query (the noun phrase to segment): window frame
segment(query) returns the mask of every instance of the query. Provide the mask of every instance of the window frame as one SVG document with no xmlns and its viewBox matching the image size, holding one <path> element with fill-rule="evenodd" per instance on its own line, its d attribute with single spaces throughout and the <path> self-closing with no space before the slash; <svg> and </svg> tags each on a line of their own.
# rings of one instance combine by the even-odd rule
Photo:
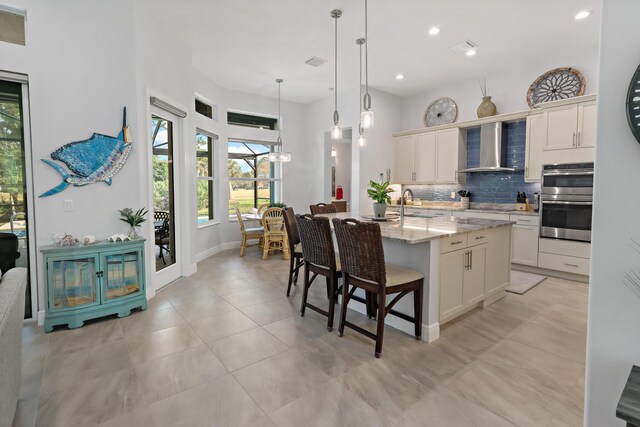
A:
<svg viewBox="0 0 640 427">
<path fill-rule="evenodd" d="M 219 223 L 215 210 L 218 204 L 217 195 L 217 176 L 216 155 L 217 143 L 219 139 L 218 135 L 196 127 L 195 140 L 195 148 L 196 152 L 195 163 L 196 169 L 195 173 L 196 183 L 195 187 L 196 209 L 196 220 L 198 228 L 204 228 Z M 198 146 L 198 135 L 206 136 L 208 144 L 208 155 L 209 175 L 205 176 L 199 176 L 197 172 Z M 205 221 L 200 222 L 198 212 L 198 181 L 208 181 L 209 197 L 208 196 L 209 212 L 209 219 Z"/>
<path fill-rule="evenodd" d="M 239 177 L 230 177 L 227 168 L 227 177 L 229 185 L 229 191 L 231 191 L 231 181 L 254 182 L 254 204 L 257 196 L 257 191 L 255 186 L 260 182 L 267 182 L 271 183 L 270 188 L 270 202 L 276 203 L 281 201 L 282 197 L 282 175 L 281 164 L 276 162 L 269 162 L 273 172 L 273 177 L 257 177 L 253 178 Z M 276 152 L 280 150 L 281 144 L 274 141 L 256 140 L 244 138 L 237 138 L 229 137 L 227 143 L 227 160 L 233 159 L 229 155 L 229 143 L 237 143 L 263 145 L 269 147 L 271 152 Z M 231 212 L 230 204 L 228 207 L 230 219 L 235 219 L 235 211 Z M 229 201 L 231 201 L 231 193 L 229 193 Z M 264 153 L 261 156 L 268 154 Z M 256 208 L 260 206 L 253 206 Z"/>
</svg>

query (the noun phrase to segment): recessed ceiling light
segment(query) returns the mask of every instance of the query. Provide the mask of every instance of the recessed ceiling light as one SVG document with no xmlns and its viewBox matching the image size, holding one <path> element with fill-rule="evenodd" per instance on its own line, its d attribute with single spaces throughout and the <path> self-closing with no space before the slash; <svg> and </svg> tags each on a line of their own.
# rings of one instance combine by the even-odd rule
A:
<svg viewBox="0 0 640 427">
<path fill-rule="evenodd" d="M 478 52 L 474 49 L 470 49 L 468 50 L 467 50 L 465 54 L 469 57 L 473 56 Z"/>
<path fill-rule="evenodd" d="M 592 11 L 586 10 L 582 10 L 575 15 L 574 19 L 577 20 L 582 20 L 590 16 L 591 12 Z"/>
<path fill-rule="evenodd" d="M 440 31 L 441 31 L 439 27 L 433 26 L 435 27 L 431 27 L 428 31 L 428 34 L 432 36 L 434 36 L 440 33 Z"/>
<path fill-rule="evenodd" d="M 404 75 L 402 74 L 398 74 L 394 77 L 398 80 L 400 80 L 404 79 Z"/>
</svg>

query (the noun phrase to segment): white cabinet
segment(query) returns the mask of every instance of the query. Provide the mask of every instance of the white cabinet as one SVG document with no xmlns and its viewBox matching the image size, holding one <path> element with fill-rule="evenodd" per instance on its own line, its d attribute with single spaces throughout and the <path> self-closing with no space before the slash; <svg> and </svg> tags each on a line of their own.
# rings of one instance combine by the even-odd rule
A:
<svg viewBox="0 0 640 427">
<path fill-rule="evenodd" d="M 582 275 L 589 275 L 590 257 L 590 243 L 565 240 L 560 240 L 544 238 L 539 238 L 539 254 L 538 267 Z"/>
<path fill-rule="evenodd" d="M 484 305 L 486 306 L 504 297 L 506 288 L 509 284 L 510 280 L 511 262 L 511 245 L 512 227 L 505 226 L 490 230 L 487 241 L 486 264 L 485 287 Z"/>
<path fill-rule="evenodd" d="M 466 153 L 459 128 L 453 128 L 440 131 L 430 132 L 414 135 L 394 137 L 396 159 L 395 163 L 394 182 L 401 184 L 419 183 L 430 184 L 459 183 L 457 170 L 462 163 L 466 161 Z"/>
<path fill-rule="evenodd" d="M 510 221 L 516 221 L 516 225 L 513 226 L 512 241 L 512 253 L 511 262 L 514 263 L 537 267 L 538 261 L 539 217 L 535 216 L 510 215 Z"/>
<path fill-rule="evenodd" d="M 525 182 L 540 182 L 542 169 L 542 154 L 543 148 L 546 142 L 547 122 L 545 113 L 527 116 L 526 130 L 525 172 L 524 177 Z"/>
<path fill-rule="evenodd" d="M 544 146 L 542 159 L 544 164 L 575 162 L 593 162 L 595 154 L 594 150 L 596 138 L 596 101 L 591 101 L 557 106 L 545 109 L 546 121 L 546 140 Z"/>
<path fill-rule="evenodd" d="M 446 253 L 441 256 L 440 266 L 441 270 L 440 297 L 440 322 L 442 323 L 460 314 L 469 307 L 483 300 L 484 295 L 486 250 L 486 244 L 473 247 L 461 249 Z"/>
</svg>

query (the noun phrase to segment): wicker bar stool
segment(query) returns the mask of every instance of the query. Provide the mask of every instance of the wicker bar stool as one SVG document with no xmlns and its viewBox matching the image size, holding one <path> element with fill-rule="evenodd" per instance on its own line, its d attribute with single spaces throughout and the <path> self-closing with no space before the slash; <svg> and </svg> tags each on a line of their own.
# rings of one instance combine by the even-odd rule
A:
<svg viewBox="0 0 640 427">
<path fill-rule="evenodd" d="M 328 317 L 327 329 L 332 331 L 335 305 L 337 294 L 338 279 L 342 276 L 340 264 L 336 259 L 329 218 L 323 217 L 314 217 L 307 215 L 295 215 L 300 236 L 305 267 L 304 276 L 304 287 L 300 312 L 303 317 L 307 307 Z M 329 305 L 328 312 L 307 302 L 308 290 L 314 280 L 319 275 L 325 276 L 326 280 Z M 309 273 L 313 273 L 311 279 Z"/>
<path fill-rule="evenodd" d="M 282 208 L 282 213 L 289 243 L 290 259 L 290 265 L 287 291 L 286 295 L 289 296 L 292 284 L 297 284 L 298 274 L 300 269 L 303 265 L 303 255 L 298 231 L 296 223 L 295 214 L 293 208 L 289 207 Z"/>
<path fill-rule="evenodd" d="M 313 216 L 321 214 L 329 214 L 336 213 L 336 209 L 335 205 L 322 203 L 317 204 L 308 206 L 310 207 L 311 216 L 312 215 Z"/>
<path fill-rule="evenodd" d="M 340 320 L 338 332 L 342 337 L 345 325 L 375 341 L 375 357 L 379 358 L 382 352 L 384 332 L 384 319 L 388 313 L 414 323 L 416 340 L 421 338 L 422 322 L 423 288 L 424 277 L 423 273 L 391 264 L 385 264 L 380 228 L 378 224 L 361 222 L 351 218 L 342 220 L 334 217 L 333 224 L 337 240 L 343 275 L 342 303 Z M 377 308 L 377 326 L 376 335 L 346 320 L 347 306 L 357 287 L 377 296 L 377 301 L 372 301 Z M 414 292 L 414 317 L 392 310 L 393 306 L 403 297 L 411 292 Z M 397 294 L 390 303 L 386 304 L 386 296 L 393 294 Z"/>
<path fill-rule="evenodd" d="M 283 215 L 281 208 L 268 208 L 263 214 L 262 221 L 264 229 L 263 260 L 267 260 L 269 253 L 273 250 L 279 250 L 283 252 L 283 257 L 285 260 L 290 258 L 289 250 L 288 237 L 287 239 Z"/>
</svg>

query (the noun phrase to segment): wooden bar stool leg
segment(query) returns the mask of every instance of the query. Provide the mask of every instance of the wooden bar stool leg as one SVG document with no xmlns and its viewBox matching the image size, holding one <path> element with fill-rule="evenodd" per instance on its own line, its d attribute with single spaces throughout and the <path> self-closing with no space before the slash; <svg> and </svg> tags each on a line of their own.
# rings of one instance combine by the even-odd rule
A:
<svg viewBox="0 0 640 427">
<path fill-rule="evenodd" d="M 240 256 L 243 257 L 245 253 L 246 243 L 246 236 L 243 232 L 242 237 L 240 252 Z M 162 254 L 162 246 L 161 248 L 161 256 Z"/>
<path fill-rule="evenodd" d="M 303 292 L 300 313 L 301 317 L 303 317 L 305 313 L 308 291 L 310 284 L 309 276 L 310 272 L 309 271 L 308 265 L 309 264 L 305 263 L 304 279 Z"/>
<path fill-rule="evenodd" d="M 382 351 L 384 332 L 385 305 L 386 296 L 383 292 L 377 295 L 379 299 L 378 303 L 377 326 L 376 338 L 375 353 L 375 358 L 380 358 Z"/>
<path fill-rule="evenodd" d="M 288 283 L 287 291 L 286 296 L 290 296 L 290 292 L 293 281 L 294 274 L 294 270 L 295 268 L 294 263 L 296 260 L 296 259 L 293 255 L 290 260 L 290 267 Z M 296 271 L 296 279 L 297 277 L 297 269 Z"/>
<path fill-rule="evenodd" d="M 422 324 L 422 315 L 423 293 L 423 286 L 419 286 L 419 288 L 414 291 L 414 307 L 415 329 L 415 336 L 417 340 L 421 340 Z"/>
</svg>

